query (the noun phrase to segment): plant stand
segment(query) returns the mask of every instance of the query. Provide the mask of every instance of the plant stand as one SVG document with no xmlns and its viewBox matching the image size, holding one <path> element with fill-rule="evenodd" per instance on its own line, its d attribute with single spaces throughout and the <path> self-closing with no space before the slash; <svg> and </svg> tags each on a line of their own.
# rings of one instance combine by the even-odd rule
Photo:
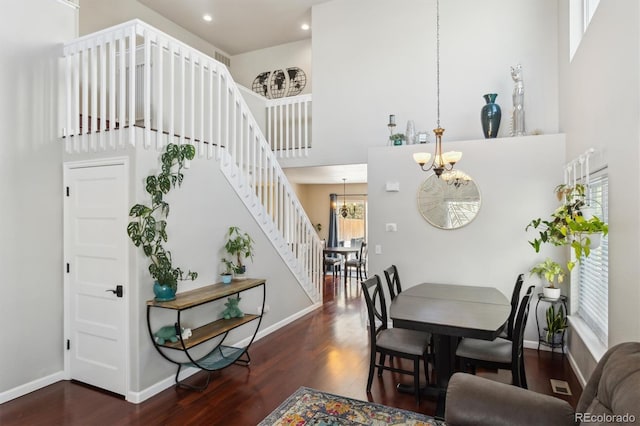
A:
<svg viewBox="0 0 640 426">
<path fill-rule="evenodd" d="M 561 337 L 557 343 L 555 340 L 549 343 L 546 339 L 546 333 L 544 329 L 541 329 L 539 321 L 538 308 L 541 301 L 546 302 L 553 305 L 561 303 L 564 307 L 564 312 L 568 314 L 567 305 L 567 296 L 562 295 L 557 299 L 553 299 L 544 297 L 543 293 L 538 293 L 538 300 L 536 304 L 536 323 L 538 335 L 538 346 L 537 350 L 539 351 L 541 345 L 550 347 L 552 354 L 555 352 L 555 348 L 560 348 L 562 352 L 562 356 L 564 357 L 564 345 L 566 329 L 561 331 Z"/>
<path fill-rule="evenodd" d="M 237 362 L 248 367 L 250 360 L 248 350 L 258 331 L 264 310 L 266 292 L 265 279 L 247 279 L 240 281 L 233 281 L 229 284 L 218 283 L 176 295 L 176 299 L 172 301 L 160 302 L 153 300 L 147 301 L 147 320 L 148 330 L 155 347 L 162 357 L 173 363 L 178 365 L 175 380 L 176 386 L 197 390 L 204 390 L 208 385 L 210 378 L 210 373 L 203 386 L 196 387 L 183 383 L 178 379 L 182 367 L 195 367 L 210 372 L 222 369 Z M 242 318 L 217 319 L 192 330 L 192 335 L 189 339 L 183 340 L 181 333 L 177 332 L 178 342 L 165 341 L 162 345 L 156 342 L 151 324 L 151 308 L 175 310 L 177 319 L 175 323 L 176 331 L 181 330 L 181 312 L 208 303 L 218 301 L 232 295 L 238 297 L 239 293 L 262 286 L 262 307 L 258 314 L 245 314 Z M 256 326 L 248 345 L 239 348 L 222 344 L 230 331 L 253 321 Z M 189 350 L 216 337 L 221 337 L 216 345 L 206 354 L 195 359 Z M 180 351 L 185 354 L 188 361 L 179 361 L 170 355 L 171 350 Z"/>
</svg>

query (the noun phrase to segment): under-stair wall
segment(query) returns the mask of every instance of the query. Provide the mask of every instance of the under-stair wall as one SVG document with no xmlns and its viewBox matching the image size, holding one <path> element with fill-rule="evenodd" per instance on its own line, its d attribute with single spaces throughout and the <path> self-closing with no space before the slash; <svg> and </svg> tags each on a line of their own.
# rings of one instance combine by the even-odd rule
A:
<svg viewBox="0 0 640 426">
<path fill-rule="evenodd" d="M 66 153 L 82 153 L 114 150 L 129 145 L 139 149 L 162 149 L 171 141 L 194 144 L 198 157 L 211 160 L 212 167 L 219 167 L 314 304 L 322 301 L 322 247 L 316 232 L 285 176 L 273 152 L 226 67 L 214 59 L 138 20 L 134 20 L 67 43 L 64 48 L 65 66 L 64 96 L 66 100 L 63 116 L 62 132 Z"/>
</svg>

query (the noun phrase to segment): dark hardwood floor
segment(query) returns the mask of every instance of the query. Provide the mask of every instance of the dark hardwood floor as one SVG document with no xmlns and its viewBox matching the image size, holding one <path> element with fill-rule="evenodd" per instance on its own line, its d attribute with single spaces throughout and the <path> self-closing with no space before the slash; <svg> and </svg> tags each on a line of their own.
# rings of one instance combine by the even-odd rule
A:
<svg viewBox="0 0 640 426">
<path fill-rule="evenodd" d="M 202 392 L 171 388 L 140 404 L 131 404 L 119 398 L 73 382 L 62 381 L 0 406 L 0 425 L 226 425 L 256 425 L 301 385 L 346 396 L 433 415 L 435 411 L 435 402 L 424 398 L 418 407 L 413 395 L 396 392 L 395 385 L 399 382 L 411 383 L 412 377 L 385 372 L 381 378 L 375 377 L 371 395 L 367 395 L 365 389 L 368 367 L 368 337 L 365 324 L 365 309 L 358 282 L 354 279 L 346 286 L 340 281 L 334 286 L 328 275 L 324 307 L 254 343 L 250 350 L 252 362 L 249 368 L 235 365 L 214 374 L 208 388 Z M 527 349 L 525 357 L 529 388 L 537 392 L 552 395 L 549 378 L 563 379 L 569 382 L 573 396 L 569 397 L 557 396 L 566 400 L 575 407 L 581 392 L 581 388 L 566 359 L 557 354 Z M 510 372 L 478 372 L 491 379 L 510 382 Z M 195 383 L 204 379 L 204 373 L 198 373 L 189 379 Z"/>
</svg>

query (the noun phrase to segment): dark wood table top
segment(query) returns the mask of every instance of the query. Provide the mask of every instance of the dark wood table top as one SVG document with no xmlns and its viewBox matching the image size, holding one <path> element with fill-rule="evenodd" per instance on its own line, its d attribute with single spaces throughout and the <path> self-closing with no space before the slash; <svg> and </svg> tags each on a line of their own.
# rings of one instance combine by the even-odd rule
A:
<svg viewBox="0 0 640 426">
<path fill-rule="evenodd" d="M 436 334 L 461 337 L 470 337 L 488 340 L 492 340 L 499 334 L 508 318 L 511 308 L 509 300 L 497 289 L 490 287 L 482 287 L 458 285 L 424 283 L 407 289 L 399 294 L 391 304 L 389 313 L 395 327 L 407 328 L 426 331 Z"/>
</svg>

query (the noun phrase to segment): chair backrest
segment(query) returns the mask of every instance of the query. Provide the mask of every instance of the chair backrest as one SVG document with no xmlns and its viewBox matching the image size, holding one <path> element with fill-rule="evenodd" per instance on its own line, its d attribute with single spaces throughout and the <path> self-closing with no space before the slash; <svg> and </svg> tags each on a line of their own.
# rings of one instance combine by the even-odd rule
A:
<svg viewBox="0 0 640 426">
<path fill-rule="evenodd" d="M 518 308 L 518 304 L 520 300 L 520 295 L 521 289 L 524 279 L 524 274 L 519 274 L 515 283 L 511 299 L 511 311 L 508 319 L 507 326 L 507 340 L 513 340 L 513 331 L 516 314 Z"/>
<path fill-rule="evenodd" d="M 367 243 L 363 241 L 360 247 L 358 258 L 361 262 L 365 262 L 366 260 L 367 255 L 368 251 L 367 247 Z"/>
<path fill-rule="evenodd" d="M 534 287 L 532 284 L 528 289 L 520 304 L 516 318 L 512 342 L 512 374 L 520 374 L 520 365 L 523 361 L 523 343 L 524 333 L 529 312 L 529 307 Z M 516 381 L 514 375 L 514 384 Z M 518 382 L 522 384 L 522 380 Z"/>
<path fill-rule="evenodd" d="M 361 282 L 361 285 L 367 308 L 370 334 L 371 338 L 371 344 L 375 344 L 377 334 L 381 330 L 387 328 L 387 316 L 386 303 L 380 278 L 377 274 L 366 280 Z M 376 320 L 382 323 L 376 328 Z"/>
<path fill-rule="evenodd" d="M 396 265 L 392 265 L 383 271 L 384 273 L 389 290 L 389 293 L 392 301 L 393 301 L 398 293 L 399 295 L 402 291 L 401 284 L 398 272 Z"/>
</svg>

